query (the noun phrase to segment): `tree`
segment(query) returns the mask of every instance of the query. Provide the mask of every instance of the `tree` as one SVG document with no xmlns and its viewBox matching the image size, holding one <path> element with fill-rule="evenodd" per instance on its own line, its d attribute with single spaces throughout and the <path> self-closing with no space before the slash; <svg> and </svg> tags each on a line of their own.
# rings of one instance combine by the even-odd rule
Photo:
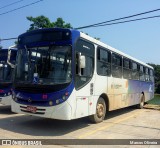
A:
<svg viewBox="0 0 160 148">
<path fill-rule="evenodd" d="M 49 20 L 50 19 L 46 17 L 42 15 L 37 17 L 28 16 L 27 19 L 28 20 L 33 23 L 30 24 L 30 27 L 28 31 L 39 29 L 46 28 L 51 28 L 55 27 L 64 28 L 72 28 L 71 24 L 69 23 L 65 23 L 65 21 L 61 18 L 56 18 L 58 19 L 54 22 L 52 22 Z"/>
<path fill-rule="evenodd" d="M 61 18 L 57 18 L 56 22 L 51 23 L 53 24 L 53 27 L 66 28 L 72 28 L 71 24 L 69 23 L 65 23 L 65 21 Z"/>
<path fill-rule="evenodd" d="M 148 65 L 150 65 L 154 68 L 154 72 L 155 84 L 155 93 L 156 93 L 160 94 L 160 65 L 150 64 Z"/>
<path fill-rule="evenodd" d="M 29 20 L 31 22 L 29 30 L 26 31 L 28 31 L 37 30 L 35 29 L 50 28 L 55 28 L 53 27 L 62 28 L 73 28 L 70 23 L 66 23 L 62 18 L 56 18 L 58 19 L 54 22 L 51 22 L 48 17 L 46 17 L 42 15 L 41 16 L 35 17 L 30 16 L 26 17 L 28 21 Z M 100 38 L 95 37 L 96 40 L 100 40 Z M 86 33 L 85 33 L 85 34 L 89 35 Z"/>
</svg>

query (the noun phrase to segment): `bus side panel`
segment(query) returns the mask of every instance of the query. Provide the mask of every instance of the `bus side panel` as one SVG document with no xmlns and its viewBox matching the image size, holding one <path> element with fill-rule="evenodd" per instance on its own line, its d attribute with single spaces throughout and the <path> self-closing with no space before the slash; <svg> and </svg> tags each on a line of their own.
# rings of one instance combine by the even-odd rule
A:
<svg viewBox="0 0 160 148">
<path fill-rule="evenodd" d="M 121 108 L 129 106 L 128 93 L 128 81 L 124 79 L 119 78 L 115 78 L 112 77 L 108 78 L 108 93 L 107 93 L 109 100 L 109 108 L 110 112 L 111 110 L 115 110 Z"/>
<path fill-rule="evenodd" d="M 145 102 L 153 98 L 154 94 L 154 84 L 151 82 L 137 81 L 139 80 L 135 81 L 137 80 L 129 80 L 128 82 L 129 86 L 128 91 L 129 94 L 133 94 L 134 96 L 135 101 L 134 102 L 133 104 L 138 104 L 140 102 L 140 98 L 143 91 L 145 98 Z"/>
<path fill-rule="evenodd" d="M 0 97 L 0 104 L 7 105 L 11 105 L 11 102 L 12 96 L 10 95 L 5 97 Z"/>
<path fill-rule="evenodd" d="M 85 116 L 89 116 L 90 115 L 95 114 L 96 109 L 95 105 L 96 106 L 97 99 L 94 94 L 94 90 L 97 88 L 95 88 L 96 86 L 94 82 L 95 76 L 94 78 L 94 74 L 92 78 L 92 79 L 88 84 L 76 91 L 76 117 L 74 118 L 80 118 Z M 93 90 L 91 90 L 92 88 L 93 85 Z"/>
</svg>

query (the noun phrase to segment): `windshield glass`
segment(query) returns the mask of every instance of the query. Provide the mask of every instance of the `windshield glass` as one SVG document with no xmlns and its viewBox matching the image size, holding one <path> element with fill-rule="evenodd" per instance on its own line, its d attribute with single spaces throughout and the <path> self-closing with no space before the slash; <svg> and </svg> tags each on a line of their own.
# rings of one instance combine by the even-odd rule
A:
<svg viewBox="0 0 160 148">
<path fill-rule="evenodd" d="M 71 47 L 69 46 L 50 46 L 52 47 L 46 46 L 48 47 L 39 47 L 29 48 L 25 47 L 24 49 L 19 49 L 18 52 L 17 61 L 17 65 L 15 73 L 15 80 L 18 82 L 34 83 L 41 84 L 48 84 L 46 85 L 65 83 L 69 83 L 71 80 Z"/>
<path fill-rule="evenodd" d="M 10 66 L 4 61 L 0 61 L 0 81 L 3 82 L 10 82 L 12 78 L 12 70 Z"/>
</svg>

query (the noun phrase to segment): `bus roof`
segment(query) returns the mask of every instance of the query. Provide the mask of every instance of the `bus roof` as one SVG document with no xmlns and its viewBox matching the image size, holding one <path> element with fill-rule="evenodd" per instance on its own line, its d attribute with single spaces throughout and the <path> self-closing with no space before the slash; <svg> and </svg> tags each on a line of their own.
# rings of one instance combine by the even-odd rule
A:
<svg viewBox="0 0 160 148">
<path fill-rule="evenodd" d="M 60 30 L 66 30 L 64 31 L 70 30 L 72 32 L 79 32 L 81 37 L 83 37 L 83 38 L 88 40 L 92 42 L 93 42 L 93 43 L 108 49 L 111 51 L 121 55 L 134 61 L 147 67 L 153 69 L 153 67 L 141 61 L 126 54 L 106 44 L 87 35 L 77 30 L 72 29 L 56 28 L 47 28 L 43 29 L 39 29 L 24 33 L 18 36 L 21 37 L 25 35 L 27 35 L 41 31 L 47 31 L 58 30 L 62 31 Z"/>
<path fill-rule="evenodd" d="M 109 50 L 121 55 L 134 61 L 147 67 L 153 69 L 153 67 L 141 61 L 126 54 L 108 45 L 104 43 L 89 36 L 81 32 L 80 31 L 80 36 L 98 45 L 105 48 L 109 49 Z"/>
</svg>

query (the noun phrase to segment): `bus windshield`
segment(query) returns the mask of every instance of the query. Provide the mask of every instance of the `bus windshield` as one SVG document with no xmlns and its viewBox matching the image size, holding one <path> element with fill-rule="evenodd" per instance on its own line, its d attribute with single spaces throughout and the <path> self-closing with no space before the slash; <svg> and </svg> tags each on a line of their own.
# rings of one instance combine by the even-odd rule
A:
<svg viewBox="0 0 160 148">
<path fill-rule="evenodd" d="M 22 49 L 18 49 L 17 67 L 16 68 L 15 75 L 15 79 L 17 82 L 28 83 L 35 83 L 45 85 L 68 83 L 71 81 L 71 55 L 71 46 L 54 46 L 36 47 L 28 48 L 25 46 L 26 47 Z"/>
<path fill-rule="evenodd" d="M 3 83 L 7 82 L 8 83 L 9 82 L 10 83 L 12 79 L 13 70 L 10 65 L 7 64 L 7 62 L 8 50 L 4 49 L 3 49 L 1 50 L 0 51 L 0 82 Z M 14 60 L 13 56 L 14 58 L 14 54 L 11 55 L 12 59 L 11 58 L 12 62 Z"/>
<path fill-rule="evenodd" d="M 12 70 L 10 66 L 6 63 L 3 61 L 1 61 L 0 64 L 0 81 L 5 82 L 10 82 L 12 78 Z"/>
</svg>

